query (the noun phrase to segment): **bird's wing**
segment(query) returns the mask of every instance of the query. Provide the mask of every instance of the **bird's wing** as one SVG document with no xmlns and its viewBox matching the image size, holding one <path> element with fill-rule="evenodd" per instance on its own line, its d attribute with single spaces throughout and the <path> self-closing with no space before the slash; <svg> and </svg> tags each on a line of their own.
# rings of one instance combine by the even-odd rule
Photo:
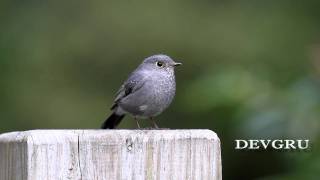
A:
<svg viewBox="0 0 320 180">
<path fill-rule="evenodd" d="M 113 107 L 112 105 L 111 110 L 115 108 L 116 107 L 118 102 L 125 97 L 135 92 L 141 88 L 146 81 L 147 78 L 141 73 L 139 73 L 133 72 L 125 82 L 120 88 L 117 93 L 114 102 Z"/>
</svg>

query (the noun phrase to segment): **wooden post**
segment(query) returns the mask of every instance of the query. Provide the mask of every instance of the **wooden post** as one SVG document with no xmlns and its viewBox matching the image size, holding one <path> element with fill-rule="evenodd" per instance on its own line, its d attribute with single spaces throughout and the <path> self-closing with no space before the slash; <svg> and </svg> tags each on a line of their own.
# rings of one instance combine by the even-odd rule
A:
<svg viewBox="0 0 320 180">
<path fill-rule="evenodd" d="M 128 180 L 132 179 L 139 180 L 221 180 L 221 168 L 220 143 L 219 139 L 215 133 L 209 130 L 33 130 L 31 131 L 6 133 L 0 135 L 0 180 L 62 180 L 66 179 L 99 180 Z"/>
</svg>

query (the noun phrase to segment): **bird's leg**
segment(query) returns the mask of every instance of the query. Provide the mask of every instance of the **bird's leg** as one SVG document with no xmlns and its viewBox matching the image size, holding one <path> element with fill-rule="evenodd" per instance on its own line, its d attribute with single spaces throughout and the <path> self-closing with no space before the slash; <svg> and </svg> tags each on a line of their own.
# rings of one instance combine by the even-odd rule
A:
<svg viewBox="0 0 320 180">
<path fill-rule="evenodd" d="M 155 129 L 159 129 L 158 125 L 156 124 L 154 118 L 152 117 L 150 117 L 150 119 L 153 123 Z"/>
<path fill-rule="evenodd" d="M 135 117 L 133 118 L 135 119 L 138 129 L 140 129 L 140 126 L 137 118 Z"/>
</svg>

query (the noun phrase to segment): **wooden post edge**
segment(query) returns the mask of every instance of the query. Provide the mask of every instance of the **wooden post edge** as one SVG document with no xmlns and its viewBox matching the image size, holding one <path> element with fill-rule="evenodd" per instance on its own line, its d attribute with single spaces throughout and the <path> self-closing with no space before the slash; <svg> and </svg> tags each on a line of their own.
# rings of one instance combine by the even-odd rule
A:
<svg viewBox="0 0 320 180">
<path fill-rule="evenodd" d="M 29 130 L 31 131 L 5 133 L 0 135 L 0 180 L 22 179 L 23 180 L 41 180 L 45 179 L 49 180 L 62 179 L 97 179 L 101 180 L 124 179 L 170 179 L 174 180 L 185 179 L 214 180 L 218 180 L 222 179 L 221 151 L 219 138 L 213 131 L 209 130 Z"/>
</svg>

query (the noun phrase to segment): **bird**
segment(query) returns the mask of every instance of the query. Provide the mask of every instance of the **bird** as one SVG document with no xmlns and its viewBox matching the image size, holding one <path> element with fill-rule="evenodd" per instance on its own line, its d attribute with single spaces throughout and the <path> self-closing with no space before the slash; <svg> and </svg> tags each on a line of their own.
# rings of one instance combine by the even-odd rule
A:
<svg viewBox="0 0 320 180">
<path fill-rule="evenodd" d="M 173 100 L 176 92 L 175 67 L 182 65 L 180 62 L 175 62 L 172 58 L 167 55 L 161 54 L 153 55 L 144 59 L 142 63 L 133 71 L 122 85 L 116 94 L 116 97 L 111 108 L 112 113 L 104 122 L 101 127 L 103 129 L 115 129 L 127 114 L 131 115 L 136 121 L 138 129 L 140 128 L 139 119 L 150 119 L 153 123 L 154 128 L 159 128 L 154 119 L 157 116 L 167 109 Z"/>
</svg>

